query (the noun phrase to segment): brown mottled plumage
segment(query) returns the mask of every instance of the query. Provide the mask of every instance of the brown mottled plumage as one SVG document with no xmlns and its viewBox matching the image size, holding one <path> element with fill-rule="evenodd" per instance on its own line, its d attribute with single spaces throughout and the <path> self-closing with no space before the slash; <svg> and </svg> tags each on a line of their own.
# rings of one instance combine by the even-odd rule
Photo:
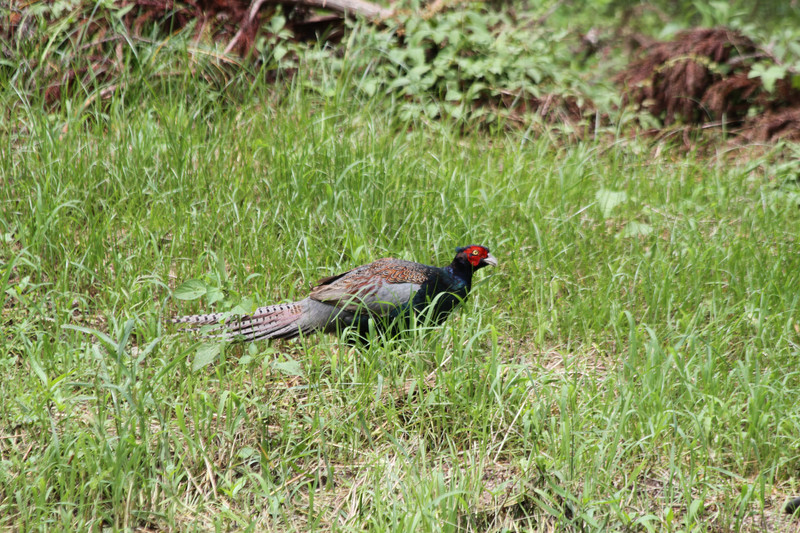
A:
<svg viewBox="0 0 800 533">
<path fill-rule="evenodd" d="M 455 258 L 451 264 L 441 268 L 398 259 L 384 258 L 336 276 L 331 276 L 320 281 L 305 299 L 295 302 L 260 307 L 251 315 L 224 321 L 229 316 L 225 313 L 177 317 L 172 322 L 190 324 L 195 327 L 213 325 L 210 329 L 221 331 L 224 338 L 250 341 L 262 339 L 290 338 L 318 331 L 332 332 L 352 327 L 363 337 L 369 332 L 370 318 L 378 329 L 384 329 L 405 313 L 418 313 L 433 304 L 432 320 L 437 324 L 442 322 L 453 308 L 465 299 L 470 291 L 473 272 L 487 265 L 497 266 L 497 262 L 485 246 L 472 245 L 457 249 Z"/>
</svg>

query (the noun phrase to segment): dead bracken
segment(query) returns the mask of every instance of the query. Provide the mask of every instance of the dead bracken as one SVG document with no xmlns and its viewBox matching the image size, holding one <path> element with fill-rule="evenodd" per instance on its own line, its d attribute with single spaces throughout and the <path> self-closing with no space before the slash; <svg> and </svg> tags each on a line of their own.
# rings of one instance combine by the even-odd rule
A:
<svg viewBox="0 0 800 533">
<path fill-rule="evenodd" d="M 725 28 L 702 28 L 681 32 L 670 42 L 655 42 L 644 47 L 641 58 L 631 63 L 617 78 L 617 82 L 624 87 L 624 103 L 630 103 L 662 120 L 665 125 L 680 122 L 697 125 L 717 124 L 733 130 L 747 140 L 764 141 L 780 138 L 799 139 L 800 132 L 800 91 L 792 85 L 793 76 L 798 75 L 787 69 L 783 77 L 774 81 L 774 86 L 769 88 L 753 66 L 759 64 L 776 64 L 770 53 L 739 32 Z"/>
<path fill-rule="evenodd" d="M 242 65 L 264 61 L 258 50 L 262 41 L 324 42 L 338 47 L 345 32 L 345 16 L 355 14 L 384 27 L 397 27 L 397 35 L 402 35 L 403 16 L 409 16 L 364 0 L 191 0 L 182 3 L 171 0 L 123 0 L 115 5 L 114 17 L 88 12 L 46 12 L 46 25 L 53 28 L 69 23 L 69 35 L 79 36 L 81 42 L 56 54 L 45 57 L 45 51 L 53 48 L 47 33 L 39 31 L 42 21 L 32 14 L 33 1 L 9 8 L 4 25 L 0 26 L 0 56 L 10 64 L 21 65 L 13 76 L 32 91 L 42 93 L 45 106 L 57 108 L 64 94 L 74 94 L 81 86 L 91 93 L 84 106 L 97 98 L 108 99 L 125 83 L 123 73 L 131 67 L 124 51 L 129 42 L 168 41 L 176 32 L 185 31 L 192 43 L 215 43 L 215 48 L 201 51 L 219 63 Z M 740 32 L 726 28 L 700 28 L 680 32 L 670 41 L 658 42 L 639 35 L 637 56 L 616 78 L 623 105 L 629 105 L 660 120 L 663 129 L 676 123 L 713 130 L 719 126 L 745 142 L 763 142 L 781 139 L 800 141 L 800 74 L 780 64 L 770 51 Z M 537 96 L 498 85 L 469 104 L 492 113 L 500 110 L 510 125 L 528 126 L 532 116 L 555 128 L 590 123 L 608 125 L 610 109 L 598 109 L 588 94 L 560 94 L 559 89 L 542 90 Z M 426 20 L 450 9 L 457 9 L 458 3 L 433 2 L 418 15 Z M 158 73 L 154 76 L 175 76 L 189 70 L 194 75 L 196 64 Z M 581 41 L 594 53 L 599 45 L 596 36 L 590 32 Z M 587 132 L 578 128 L 563 128 L 579 138 Z M 278 78 L 277 69 L 267 69 L 265 75 L 270 80 Z M 280 71 L 282 77 L 291 77 L 296 69 L 288 67 Z M 124 30 L 111 20 L 118 16 Z M 279 25 L 273 24 L 276 16 L 282 19 Z"/>
</svg>

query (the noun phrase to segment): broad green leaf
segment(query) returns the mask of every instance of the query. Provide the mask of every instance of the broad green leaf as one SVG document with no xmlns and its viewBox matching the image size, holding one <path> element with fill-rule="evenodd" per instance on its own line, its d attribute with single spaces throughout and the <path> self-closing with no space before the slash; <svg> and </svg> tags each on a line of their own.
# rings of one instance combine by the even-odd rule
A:
<svg viewBox="0 0 800 533">
<path fill-rule="evenodd" d="M 206 297 L 207 303 L 210 305 L 219 301 L 224 298 L 224 293 L 220 288 L 216 287 L 207 287 Z"/>
<path fill-rule="evenodd" d="M 207 288 L 203 282 L 199 280 L 188 280 L 175 289 L 173 295 L 176 299 L 183 300 L 194 300 L 199 298 L 206 294 Z"/>
<path fill-rule="evenodd" d="M 595 196 L 602 213 L 605 218 L 609 218 L 614 208 L 627 200 L 627 194 L 623 191 L 615 191 L 607 189 L 599 189 Z"/>
<path fill-rule="evenodd" d="M 389 86 L 391 89 L 402 87 L 409 85 L 410 82 L 409 78 L 405 77 L 401 77 L 393 81 Z"/>
<path fill-rule="evenodd" d="M 221 352 L 223 345 L 222 343 L 206 343 L 197 348 L 192 365 L 192 371 L 197 371 L 201 369 L 214 361 Z"/>
<path fill-rule="evenodd" d="M 650 234 L 653 230 L 652 226 L 648 224 L 635 221 L 630 221 L 625 227 L 622 233 L 623 236 L 628 237 L 645 236 Z"/>
<path fill-rule="evenodd" d="M 748 74 L 748 78 L 760 78 L 765 89 L 769 92 L 773 92 L 777 81 L 783 78 L 787 75 L 787 69 L 783 66 L 773 65 L 767 66 L 763 63 L 755 63 Z"/>
<path fill-rule="evenodd" d="M 278 33 L 282 29 L 283 29 L 286 23 L 286 17 L 277 14 L 270 17 L 269 27 L 272 33 Z"/>
<path fill-rule="evenodd" d="M 29 363 L 34 372 L 40 380 L 44 387 L 49 387 L 49 380 L 46 373 L 36 357 L 31 356 L 28 360 Z"/>
<path fill-rule="evenodd" d="M 430 69 L 430 65 L 421 65 L 413 68 L 408 72 L 408 76 L 410 80 L 420 80 Z"/>
<path fill-rule="evenodd" d="M 791 78 L 791 85 L 793 89 L 800 89 L 800 74 L 794 74 Z"/>
<path fill-rule="evenodd" d="M 360 86 L 361 90 L 370 97 L 373 96 L 376 92 L 378 84 L 378 78 L 369 78 L 363 82 Z"/>
<path fill-rule="evenodd" d="M 690 519 L 697 519 L 699 513 L 703 508 L 703 501 L 700 499 L 694 499 L 691 503 L 689 507 L 688 513 Z"/>
<path fill-rule="evenodd" d="M 243 459 L 249 459 L 258 456 L 259 451 L 251 447 L 246 446 L 241 448 L 237 451 L 237 456 Z"/>
<path fill-rule="evenodd" d="M 414 68 L 415 69 L 427 69 L 428 66 L 425 60 L 425 52 L 423 48 L 414 48 L 407 50 L 406 60 L 408 66 L 412 66 L 412 72 Z"/>
<path fill-rule="evenodd" d="M 459 101 L 463 99 L 463 95 L 458 89 L 454 87 L 448 87 L 445 98 L 445 100 L 450 101 Z"/>
<path fill-rule="evenodd" d="M 272 368 L 279 371 L 284 374 L 291 376 L 304 376 L 303 371 L 301 366 L 299 362 L 294 360 L 289 360 L 284 362 L 276 362 L 278 361 L 272 363 Z"/>
<path fill-rule="evenodd" d="M 249 315 L 253 313 L 257 308 L 254 302 L 251 298 L 245 298 L 238 303 L 230 312 L 232 316 L 245 315 Z"/>
</svg>

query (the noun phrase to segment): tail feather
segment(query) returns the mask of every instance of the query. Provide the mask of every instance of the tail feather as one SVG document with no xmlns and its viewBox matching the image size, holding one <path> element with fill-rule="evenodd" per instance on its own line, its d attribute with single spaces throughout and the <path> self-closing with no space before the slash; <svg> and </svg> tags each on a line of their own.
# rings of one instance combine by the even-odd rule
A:
<svg viewBox="0 0 800 533">
<path fill-rule="evenodd" d="M 228 315 L 225 313 L 213 313 L 215 314 L 192 315 L 171 318 L 171 322 L 175 324 L 192 324 L 192 329 L 196 329 L 195 326 L 201 326 L 211 324 L 217 324 L 222 319 Z"/>
<path fill-rule="evenodd" d="M 243 340 L 248 341 L 264 339 L 282 338 L 286 339 L 298 336 L 301 333 L 309 333 L 317 327 L 312 323 L 303 323 L 305 300 L 303 301 L 260 307 L 252 315 L 233 318 L 226 322 L 220 322 L 231 315 L 224 313 L 185 316 L 174 318 L 172 322 L 178 324 L 189 324 L 191 330 L 197 330 L 209 325 L 208 332 L 223 332 L 220 337 L 231 340 Z"/>
<path fill-rule="evenodd" d="M 238 338 L 243 337 L 243 340 L 255 340 L 255 337 L 264 338 L 290 338 L 296 336 L 300 333 L 299 322 L 303 315 L 303 307 L 295 303 L 292 304 L 283 304 L 259 308 L 251 317 L 243 317 L 243 320 L 233 322 L 227 325 L 227 336 Z"/>
</svg>

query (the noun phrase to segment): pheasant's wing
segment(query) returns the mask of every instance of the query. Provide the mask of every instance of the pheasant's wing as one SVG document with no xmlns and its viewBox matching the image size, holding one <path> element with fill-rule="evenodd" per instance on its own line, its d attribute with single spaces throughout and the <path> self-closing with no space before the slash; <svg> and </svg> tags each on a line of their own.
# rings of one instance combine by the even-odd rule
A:
<svg viewBox="0 0 800 533">
<path fill-rule="evenodd" d="M 339 275 L 323 279 L 311 290 L 310 298 L 317 301 L 327 303 L 348 311 L 354 312 L 360 308 L 365 307 L 375 314 L 383 315 L 393 308 L 407 303 L 426 281 L 430 279 L 434 268 L 413 262 L 389 258 L 384 258 Z"/>
</svg>

